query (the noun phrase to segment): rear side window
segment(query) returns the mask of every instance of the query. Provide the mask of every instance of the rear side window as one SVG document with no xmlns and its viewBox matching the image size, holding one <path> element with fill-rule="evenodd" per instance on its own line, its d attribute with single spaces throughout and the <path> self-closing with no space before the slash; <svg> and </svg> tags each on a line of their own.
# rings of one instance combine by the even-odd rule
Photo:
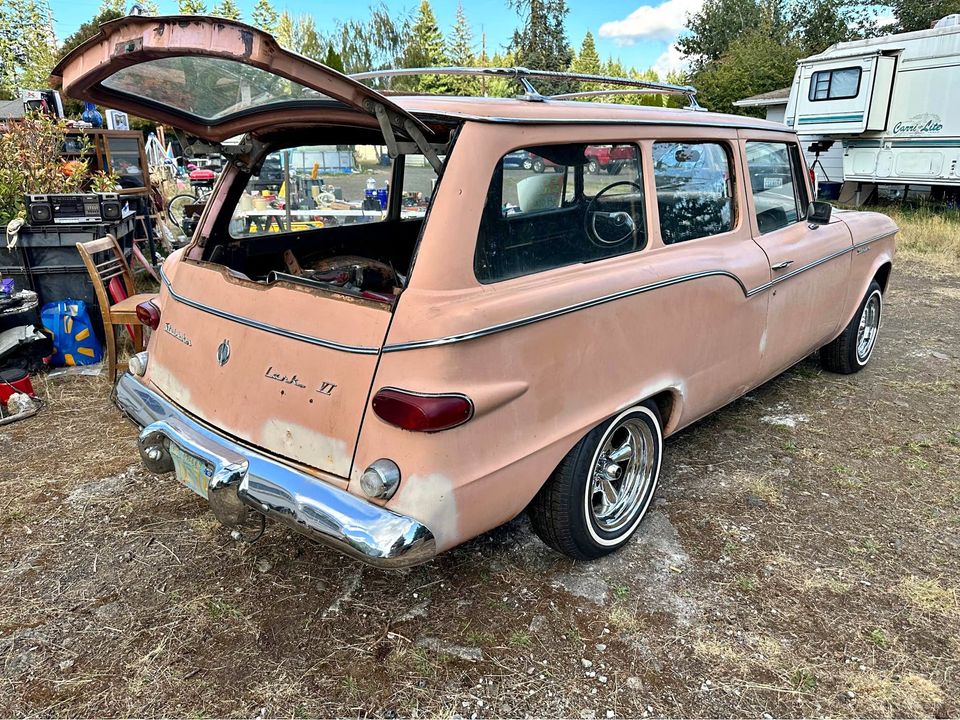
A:
<svg viewBox="0 0 960 720">
<path fill-rule="evenodd" d="M 731 189 L 731 162 L 726 146 L 719 143 L 656 142 L 653 147 L 654 170 L 662 240 L 666 245 L 719 234 L 732 230 L 734 217 Z"/>
<path fill-rule="evenodd" d="M 810 101 L 816 101 L 855 98 L 859 93 L 861 74 L 861 68 L 857 67 L 847 68 L 814 72 L 811 77 L 808 97 Z"/>
<path fill-rule="evenodd" d="M 791 144 L 757 141 L 750 141 L 746 143 L 747 166 L 759 229 L 761 234 L 777 230 L 797 222 L 805 216 L 806 190 L 802 180 L 802 171 L 796 146 Z"/>
<path fill-rule="evenodd" d="M 644 194 L 640 171 L 640 152 L 637 146 L 629 144 L 588 145 L 584 143 L 521 148 L 502 157 L 491 180 L 481 223 L 475 257 L 475 273 L 480 282 L 489 283 L 573 264 L 589 262 L 635 251 L 646 245 Z"/>
<path fill-rule="evenodd" d="M 298 146 L 271 153 L 264 160 L 258 174 L 249 179 L 232 216 L 229 233 L 235 238 L 269 235 L 381 222 L 387 219 L 393 165 L 382 145 L 339 145 Z M 405 156 L 400 219 L 423 218 L 436 182 L 436 173 L 421 155 Z"/>
</svg>

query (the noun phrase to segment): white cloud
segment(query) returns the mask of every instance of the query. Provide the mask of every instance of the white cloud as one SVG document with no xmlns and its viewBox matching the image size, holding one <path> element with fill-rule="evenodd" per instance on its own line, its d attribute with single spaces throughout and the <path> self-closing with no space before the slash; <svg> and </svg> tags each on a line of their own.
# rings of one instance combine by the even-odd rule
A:
<svg viewBox="0 0 960 720">
<path fill-rule="evenodd" d="M 667 0 L 659 5 L 642 5 L 632 12 L 624 19 L 607 22 L 599 28 L 599 36 L 613 40 L 620 45 L 631 45 L 639 39 L 664 39 L 672 41 L 685 26 L 687 15 L 701 10 L 705 0 Z"/>
<path fill-rule="evenodd" d="M 659 56 L 652 66 L 661 80 L 666 80 L 668 73 L 679 70 L 687 70 L 689 66 L 688 60 L 684 57 L 679 49 L 676 45 L 671 43 L 667 49 Z"/>
</svg>

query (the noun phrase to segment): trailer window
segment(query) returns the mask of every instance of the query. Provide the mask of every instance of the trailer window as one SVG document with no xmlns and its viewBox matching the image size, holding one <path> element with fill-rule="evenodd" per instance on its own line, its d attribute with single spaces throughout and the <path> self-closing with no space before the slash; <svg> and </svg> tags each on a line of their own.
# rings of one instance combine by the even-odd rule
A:
<svg viewBox="0 0 960 720">
<path fill-rule="evenodd" d="M 811 78 L 808 99 L 814 101 L 845 99 L 856 97 L 859 93 L 861 74 L 861 68 L 857 67 L 837 69 L 814 72 Z"/>
</svg>

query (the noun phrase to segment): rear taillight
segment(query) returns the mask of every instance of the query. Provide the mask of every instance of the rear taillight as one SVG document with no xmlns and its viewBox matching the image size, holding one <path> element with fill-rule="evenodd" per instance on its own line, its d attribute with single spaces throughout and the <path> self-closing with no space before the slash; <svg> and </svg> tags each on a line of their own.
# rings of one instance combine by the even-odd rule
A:
<svg viewBox="0 0 960 720">
<path fill-rule="evenodd" d="M 468 421 L 473 416 L 473 404 L 466 396 L 458 394 L 423 395 L 391 388 L 384 388 L 377 392 L 373 399 L 373 409 L 377 416 L 388 423 L 406 430 L 418 432 L 435 432 L 452 428 Z"/>
<path fill-rule="evenodd" d="M 809 180 L 812 188 L 816 186 L 816 174 L 813 168 L 808 169 Z"/>
<path fill-rule="evenodd" d="M 161 315 L 160 310 L 152 301 L 146 301 L 136 306 L 136 315 L 139 322 L 143 325 L 155 330 L 159 327 L 160 319 Z"/>
</svg>

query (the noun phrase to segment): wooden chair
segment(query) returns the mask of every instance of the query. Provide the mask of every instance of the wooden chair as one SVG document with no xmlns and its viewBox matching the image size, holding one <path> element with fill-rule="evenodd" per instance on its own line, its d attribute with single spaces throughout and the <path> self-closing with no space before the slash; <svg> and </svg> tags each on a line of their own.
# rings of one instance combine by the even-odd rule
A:
<svg viewBox="0 0 960 720">
<path fill-rule="evenodd" d="M 132 272 L 115 237 L 107 234 L 104 238 L 84 243 L 77 243 L 76 247 L 87 269 L 94 287 L 99 307 L 102 315 L 108 363 L 108 373 L 112 381 L 116 381 L 117 369 L 117 345 L 114 327 L 126 325 L 132 337 L 135 351 L 141 351 L 144 346 L 143 330 L 136 316 L 136 308 L 140 303 L 156 298 L 156 293 L 146 293 L 136 294 Z M 115 302 L 111 300 L 109 287 L 114 278 L 120 278 L 126 297 Z M 96 263 L 94 256 L 103 253 L 110 253 L 106 259 Z"/>
</svg>

